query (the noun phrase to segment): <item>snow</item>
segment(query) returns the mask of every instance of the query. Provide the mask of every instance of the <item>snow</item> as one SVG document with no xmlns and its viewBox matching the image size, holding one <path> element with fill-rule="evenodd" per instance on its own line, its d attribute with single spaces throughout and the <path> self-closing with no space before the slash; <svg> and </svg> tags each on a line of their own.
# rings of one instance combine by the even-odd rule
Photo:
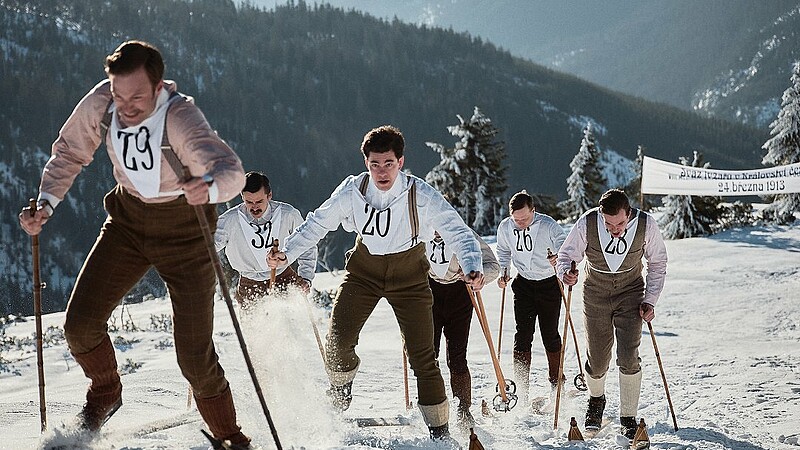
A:
<svg viewBox="0 0 800 450">
<path fill-rule="evenodd" d="M 800 430 L 800 225 L 733 229 L 709 237 L 667 241 L 670 260 L 667 281 L 653 324 L 680 430 L 674 432 L 657 362 L 646 326 L 642 338 L 641 353 L 644 377 L 639 413 L 648 422 L 652 448 L 679 450 L 710 449 L 763 450 L 799 449 Z M 357 350 L 363 362 L 354 384 L 354 401 L 343 417 L 410 417 L 412 425 L 401 428 L 357 428 L 332 411 L 325 400 L 326 378 L 303 298 L 295 296 L 267 303 L 240 318 L 259 380 L 284 448 L 326 449 L 411 448 L 438 449 L 429 439 L 418 410 L 404 407 L 402 357 L 398 327 L 387 302 L 381 302 L 364 327 Z M 199 432 L 203 425 L 194 407 L 187 408 L 187 384 L 177 368 L 170 329 L 164 318 L 171 313 L 169 299 L 157 298 L 115 310 L 111 336 L 118 344 L 117 357 L 123 373 L 124 405 L 103 429 L 101 437 L 83 449 L 206 449 L 208 444 Z M 618 383 L 613 365 L 608 378 L 606 415 L 613 423 L 587 444 L 566 442 L 570 416 L 576 416 L 581 427 L 587 397 L 568 386 L 562 401 L 558 431 L 553 431 L 553 414 L 535 414 L 520 404 L 510 412 L 481 416 L 480 399 L 492 402 L 496 382 L 484 337 L 473 318 L 468 357 L 473 379 L 473 409 L 478 437 L 487 449 L 619 449 L 614 432 L 618 419 Z M 38 448 L 41 443 L 33 317 L 24 322 L 8 323 L 0 335 L 0 448 L 5 449 Z M 83 402 L 86 380 L 58 335 L 65 313 L 54 313 L 42 317 L 49 343 L 44 350 L 47 395 L 48 439 L 64 431 Z M 215 341 L 235 397 L 243 430 L 264 449 L 275 448 L 243 360 L 225 302 L 216 300 Z M 510 294 L 505 305 L 501 362 L 506 378 L 512 378 L 513 307 Z M 538 335 L 534 342 L 532 395 L 547 395 L 545 357 Z M 492 283 L 482 291 L 491 330 L 496 335 L 499 325 L 501 291 Z M 582 311 L 582 283 L 574 288 L 572 311 L 581 349 L 585 351 Z M 579 372 L 571 336 L 568 341 L 565 368 L 568 381 Z M 336 288 L 342 274 L 320 273 L 313 283 L 316 289 Z M 315 307 L 312 312 L 323 335 L 326 329 L 326 311 Z M 450 377 L 442 354 L 440 361 L 446 381 Z M 455 436 L 466 448 L 467 436 L 456 432 Z M 411 376 L 411 399 L 416 390 Z"/>
</svg>

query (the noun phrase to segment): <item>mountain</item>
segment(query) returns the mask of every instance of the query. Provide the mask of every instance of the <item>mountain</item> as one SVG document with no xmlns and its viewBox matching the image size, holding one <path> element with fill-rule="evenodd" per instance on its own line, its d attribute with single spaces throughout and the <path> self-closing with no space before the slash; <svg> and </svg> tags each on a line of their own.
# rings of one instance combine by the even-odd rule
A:
<svg viewBox="0 0 800 450">
<path fill-rule="evenodd" d="M 346 175 L 364 170 L 358 147 L 366 130 L 388 122 L 399 126 L 407 136 L 407 168 L 423 177 L 439 160 L 424 142 L 455 143 L 446 128 L 478 107 L 493 120 L 508 153 L 509 194 L 524 188 L 563 199 L 570 161 L 579 148 L 583 126 L 592 121 L 601 150 L 634 160 L 637 145 L 645 146 L 649 155 L 671 161 L 700 149 L 715 168 L 757 167 L 767 132 L 715 119 L 703 119 L 692 113 L 618 93 L 512 56 L 483 40 L 449 30 L 386 21 L 329 6 L 292 3 L 268 11 L 223 0 L 67 1 L 0 0 L 0 130 L 0 199 L 0 312 L 30 312 L 30 241 L 19 228 L 16 216 L 29 197 L 36 195 L 42 167 L 49 156 L 49 146 L 77 101 L 103 76 L 102 61 L 123 39 L 138 38 L 153 42 L 164 52 L 168 77 L 177 81 L 180 91 L 194 96 L 210 122 L 241 156 L 247 170 L 264 170 L 270 176 L 277 199 L 294 204 L 304 213 L 318 206 Z M 107 155 L 102 149 L 80 176 L 41 236 L 45 310 L 62 310 L 75 277 L 105 215 L 101 200 L 113 183 Z M 341 267 L 343 249 L 353 237 L 333 237 L 328 241 L 328 266 Z M 144 292 L 164 287 L 151 276 Z"/>
<path fill-rule="evenodd" d="M 750 0 L 673 0 L 668 2 L 653 0 L 627 0 L 608 2 L 541 0 L 452 0 L 445 2 L 430 0 L 412 0 L 400 2 L 389 0 L 325 0 L 330 4 L 390 19 L 394 17 L 410 23 L 449 28 L 485 39 L 519 56 L 612 89 L 686 109 L 694 109 L 723 118 L 766 127 L 776 114 L 775 103 L 788 82 L 792 62 L 800 58 L 800 21 L 798 0 L 783 0 L 755 3 Z M 270 8 L 275 3 L 267 0 L 250 0 Z"/>
<path fill-rule="evenodd" d="M 800 288 L 796 255 L 800 244 L 800 224 L 789 227 L 758 227 L 726 231 L 715 236 L 666 242 L 670 260 L 665 284 L 652 324 L 678 427 L 674 430 L 657 358 L 646 325 L 640 348 L 643 379 L 639 412 L 646 421 L 653 449 L 693 450 L 797 450 L 800 439 L 800 384 L 797 373 L 800 356 L 800 316 L 796 293 Z M 401 337 L 391 308 L 382 300 L 364 326 L 357 350 L 362 362 L 353 385 L 353 402 L 348 412 L 334 413 L 325 396 L 327 378 L 303 300 L 295 296 L 283 301 L 267 301 L 239 318 L 254 367 L 283 448 L 326 450 L 390 448 L 397 450 L 443 450 L 431 441 L 417 409 L 405 410 Z M 104 427 L 99 438 L 83 450 L 207 449 L 208 445 L 198 430 L 204 426 L 194 406 L 187 407 L 187 383 L 180 375 L 174 353 L 170 301 L 161 297 L 114 310 L 110 330 L 122 376 L 124 405 Z M 83 404 L 87 382 L 63 342 L 63 312 L 43 315 L 47 338 L 44 347 L 48 431 L 40 434 L 33 318 L 0 324 L 0 445 L 3 449 L 38 449 L 43 442 L 69 444 L 75 441 L 58 436 Z M 472 412 L 476 420 L 476 433 L 487 450 L 618 450 L 624 447 L 615 439 L 619 412 L 618 376 L 613 361 L 606 383 L 610 426 L 589 442 L 566 442 L 570 416 L 575 416 L 582 431 L 588 394 L 574 390 L 571 382 L 580 370 L 572 337 L 568 336 L 565 356 L 566 394 L 561 399 L 558 430 L 553 430 L 553 413 L 535 414 L 521 402 L 509 412 L 486 417 L 479 412 L 482 399 L 491 404 L 496 394 L 496 378 L 488 347 L 476 318 L 472 320 L 467 357 L 473 385 Z M 226 305 L 219 301 L 215 304 L 215 345 L 231 386 L 243 430 L 264 450 L 275 448 L 240 350 Z M 549 395 L 546 356 L 538 337 L 534 343 L 530 388 L 533 396 Z M 512 370 L 513 302 L 506 300 L 500 362 L 504 376 L 519 383 Z M 494 344 L 498 341 L 501 291 L 493 281 L 481 291 Z M 583 280 L 573 289 L 571 312 L 583 363 L 587 360 L 583 317 Z M 347 420 L 356 417 L 399 417 L 409 418 L 411 426 L 358 428 Z M 341 281 L 341 274 L 320 273 L 312 284 L 319 290 L 335 289 Z M 313 308 L 313 319 L 323 336 L 328 329 L 328 309 Z M 450 398 L 449 373 L 443 349 L 438 358 Z M 452 432 L 466 450 L 468 438 L 451 423 Z M 411 402 L 418 402 L 413 372 L 409 376 Z M 456 402 L 452 402 L 450 417 L 455 418 Z"/>
</svg>

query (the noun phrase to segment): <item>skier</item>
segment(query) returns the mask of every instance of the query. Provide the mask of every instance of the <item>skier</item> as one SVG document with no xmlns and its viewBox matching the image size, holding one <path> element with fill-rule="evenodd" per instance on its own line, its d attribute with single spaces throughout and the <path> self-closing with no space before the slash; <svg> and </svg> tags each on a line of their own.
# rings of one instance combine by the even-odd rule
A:
<svg viewBox="0 0 800 450">
<path fill-rule="evenodd" d="M 502 275 L 497 281 L 499 288 L 506 288 L 509 280 L 507 273 L 512 262 L 518 273 L 511 285 L 514 298 L 514 311 L 516 326 L 513 355 L 515 377 L 518 384 L 520 398 L 526 399 L 528 392 L 531 361 L 531 351 L 536 322 L 538 317 L 539 330 L 548 360 L 548 380 L 553 388 L 557 387 L 560 363 L 561 339 L 558 328 L 562 299 L 554 269 L 556 256 L 548 258 L 547 249 L 559 249 L 565 238 L 564 230 L 550 216 L 536 212 L 531 196 L 524 190 L 513 195 L 509 202 L 510 216 L 503 219 L 497 229 L 497 253 Z"/>
<path fill-rule="evenodd" d="M 622 434 L 632 440 L 635 435 L 638 422 L 636 418 L 642 377 L 638 350 L 642 334 L 642 320 L 649 322 L 655 317 L 655 305 L 663 288 L 666 274 L 667 254 L 661 233 L 654 218 L 645 212 L 632 208 L 625 193 L 618 189 L 611 189 L 602 195 L 598 207 L 585 212 L 578 220 L 568 235 L 558 254 L 557 273 L 566 285 L 572 286 L 577 283 L 578 275 L 569 272 L 572 261 L 580 262 L 585 256 L 587 260 L 584 287 L 584 315 L 588 344 L 586 368 L 589 399 L 585 422 L 586 430 L 600 429 L 606 401 L 604 386 L 611 358 L 611 350 L 616 337 L 620 398 L 619 413 Z M 642 257 L 648 261 L 646 281 L 642 276 Z"/>
<path fill-rule="evenodd" d="M 474 425 L 474 419 L 470 411 L 472 399 L 471 392 L 471 377 L 466 359 L 469 334 L 473 311 L 472 301 L 464 279 L 464 273 L 456 256 L 437 232 L 432 240 L 426 242 L 428 261 L 431 267 L 428 274 L 428 280 L 433 297 L 434 350 L 438 360 L 442 333 L 445 337 L 447 365 L 450 371 L 450 384 L 454 397 L 459 399 L 456 422 L 460 427 L 467 430 Z M 499 274 L 499 264 L 492 250 L 479 236 L 475 234 L 481 248 L 483 269 L 486 283 L 493 281 Z"/>
<path fill-rule="evenodd" d="M 126 41 L 104 60 L 107 78 L 86 94 L 66 121 L 52 147 L 52 155 L 44 167 L 36 211 L 23 210 L 19 217 L 23 229 L 30 235 L 37 235 L 64 197 L 83 167 L 90 163 L 98 146 L 105 142 L 117 184 L 105 197 L 104 204 L 108 216 L 79 274 L 68 303 L 64 329 L 70 352 L 91 381 L 77 426 L 95 433 L 122 404 L 122 388 L 114 350 L 107 331 L 107 322 L 115 307 L 151 266 L 155 268 L 167 285 L 172 303 L 176 354 L 181 371 L 192 387 L 198 409 L 214 436 L 248 449 L 250 440 L 238 427 L 232 394 L 212 341 L 215 273 L 194 207 L 199 205 L 213 227 L 216 219 L 215 203 L 232 199 L 244 185 L 244 171 L 236 154 L 220 139 L 191 99 L 177 94 L 175 82 L 163 80 L 164 64 L 160 52 L 148 42 Z M 187 181 L 170 162 L 171 157 L 193 175 Z M 106 116 L 110 119 L 107 134 L 103 131 Z"/>
<path fill-rule="evenodd" d="M 326 366 L 331 384 L 329 394 L 334 406 L 342 410 L 348 409 L 352 397 L 351 389 L 360 361 L 355 351 L 361 329 L 380 299 L 385 297 L 395 312 L 405 343 L 410 364 L 417 378 L 418 404 L 433 439 L 450 440 L 448 427 L 449 409 L 443 380 L 435 357 L 433 342 L 432 296 L 427 280 L 428 266 L 424 242 L 433 238 L 436 229 L 459 258 L 466 274 L 466 283 L 478 291 L 484 283 L 479 245 L 473 234 L 450 204 L 432 187 L 420 178 L 403 173 L 404 155 L 404 138 L 397 128 L 386 125 L 371 130 L 364 137 L 361 148 L 368 172 L 348 176 L 322 205 L 308 215 L 305 221 L 286 240 L 282 249 L 267 256 L 271 269 L 289 264 L 341 224 L 344 229 L 358 234 L 354 248 L 346 253 L 347 274 L 335 297 L 326 345 Z"/>
<path fill-rule="evenodd" d="M 248 307 L 256 300 L 268 294 L 270 287 L 270 270 L 265 259 L 274 239 L 283 242 L 290 233 L 303 221 L 299 211 L 289 204 L 274 200 L 269 180 L 264 173 L 251 171 L 245 175 L 246 181 L 241 195 L 243 202 L 231 208 L 220 216 L 215 234 L 215 247 L 218 252 L 224 250 L 230 264 L 240 275 L 236 292 L 237 299 L 243 307 Z M 307 293 L 314 277 L 317 255 L 317 247 L 313 246 L 298 258 L 298 273 L 289 266 L 277 270 L 275 281 L 276 286 L 284 290 L 292 284 Z"/>
</svg>

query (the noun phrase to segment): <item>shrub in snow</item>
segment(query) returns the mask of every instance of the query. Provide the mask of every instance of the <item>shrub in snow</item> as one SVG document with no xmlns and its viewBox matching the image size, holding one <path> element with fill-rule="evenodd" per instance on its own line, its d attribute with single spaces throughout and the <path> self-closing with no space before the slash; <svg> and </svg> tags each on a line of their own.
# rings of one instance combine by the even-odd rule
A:
<svg viewBox="0 0 800 450">
<path fill-rule="evenodd" d="M 63 328 L 56 326 L 50 325 L 47 329 L 43 330 L 43 337 L 42 335 L 43 346 L 47 347 L 60 345 L 65 343 L 66 341 Z M 35 340 L 35 333 L 34 338 Z"/>
<path fill-rule="evenodd" d="M 114 347 L 123 352 L 128 350 L 132 348 L 134 344 L 141 342 L 139 339 L 127 339 L 122 336 L 117 336 L 113 342 Z"/>
<path fill-rule="evenodd" d="M 135 362 L 131 358 L 127 358 L 124 364 L 122 364 L 119 368 L 120 375 L 125 375 L 129 374 L 134 373 L 143 366 L 143 363 Z"/>
<path fill-rule="evenodd" d="M 460 139 L 453 148 L 447 148 L 441 144 L 429 142 L 425 143 L 439 154 L 441 161 L 425 177 L 426 181 L 446 197 L 468 225 L 480 234 L 492 234 L 505 214 L 505 192 L 507 188 L 505 159 L 506 155 L 504 143 L 495 141 L 498 130 L 493 124 L 490 118 L 482 113 L 476 106 L 472 116 L 467 122 L 458 114 L 459 124 L 446 127 L 452 135 Z"/>
<path fill-rule="evenodd" d="M 172 348 L 174 347 L 174 343 L 169 339 L 163 339 L 159 341 L 159 342 L 155 344 L 155 348 L 159 350 L 163 350 Z"/>
<path fill-rule="evenodd" d="M 785 90 L 782 97 L 782 107 L 775 121 L 770 124 L 772 137 L 761 147 L 767 152 L 762 160 L 762 164 L 772 166 L 793 164 L 800 162 L 800 62 L 795 62 L 793 69 L 790 87 Z M 762 211 L 762 219 L 778 224 L 788 224 L 794 222 L 796 213 L 800 212 L 800 193 L 774 195 L 770 205 Z"/>
<path fill-rule="evenodd" d="M 158 315 L 152 314 L 150 316 L 150 330 L 157 331 L 162 331 L 171 333 L 173 329 L 173 324 L 171 316 L 168 314 L 162 314 Z"/>
<path fill-rule="evenodd" d="M 312 303 L 318 307 L 330 310 L 336 293 L 336 289 L 323 290 L 321 291 L 312 288 L 309 296 Z"/>
</svg>

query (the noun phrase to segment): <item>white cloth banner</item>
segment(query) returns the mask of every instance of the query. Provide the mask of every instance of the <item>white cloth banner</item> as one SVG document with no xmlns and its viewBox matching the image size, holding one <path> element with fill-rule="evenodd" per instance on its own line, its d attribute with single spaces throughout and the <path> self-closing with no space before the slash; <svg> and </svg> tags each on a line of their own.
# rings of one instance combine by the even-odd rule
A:
<svg viewBox="0 0 800 450">
<path fill-rule="evenodd" d="M 800 193 L 800 163 L 761 169 L 743 170 L 720 170 L 695 167 L 666 162 L 645 156 L 643 160 L 641 192 L 645 194 L 659 194 L 713 196 L 738 196 Z"/>
</svg>

